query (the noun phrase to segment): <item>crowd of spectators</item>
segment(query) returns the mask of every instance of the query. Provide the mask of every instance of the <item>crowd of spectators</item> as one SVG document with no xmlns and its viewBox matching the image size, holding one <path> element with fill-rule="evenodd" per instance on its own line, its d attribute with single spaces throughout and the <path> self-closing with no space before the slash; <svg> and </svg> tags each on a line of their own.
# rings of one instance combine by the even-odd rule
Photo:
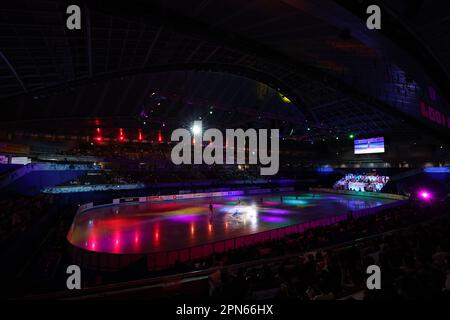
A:
<svg viewBox="0 0 450 320">
<path fill-rule="evenodd" d="M 218 265 L 223 267 L 210 277 L 210 296 L 225 298 L 237 297 L 254 299 L 275 298 L 308 300 L 359 299 L 430 299 L 449 298 L 450 278 L 450 202 L 446 201 L 435 206 L 425 207 L 410 205 L 402 208 L 390 209 L 380 214 L 358 219 L 351 219 L 334 225 L 312 229 L 304 233 L 288 236 L 280 240 L 271 241 L 231 251 L 221 255 L 216 254 L 208 261 L 198 262 L 197 268 Z M 366 267 L 374 264 L 380 266 L 382 274 L 382 290 L 367 290 L 365 284 L 367 278 Z M 249 267 L 234 267 L 233 265 L 251 260 L 268 259 L 267 262 L 253 264 Z"/>
<path fill-rule="evenodd" d="M 365 191 L 372 192 L 380 192 L 382 188 L 386 185 L 390 178 L 386 176 L 372 175 L 358 175 L 349 173 L 351 174 L 347 174 L 334 184 L 334 189 L 339 190 Z"/>
<path fill-rule="evenodd" d="M 166 144 L 162 144 L 154 143 L 150 144 L 132 143 L 108 144 L 84 143 L 72 149 L 60 152 L 60 155 L 75 156 L 90 156 L 98 158 L 105 161 L 113 159 L 115 160 L 138 161 L 157 161 L 170 160 L 170 146 Z"/>
<path fill-rule="evenodd" d="M 198 165 L 194 168 L 182 168 L 173 166 L 173 170 L 106 170 L 91 172 L 64 183 L 63 186 L 103 185 L 108 184 L 128 184 L 145 183 L 150 184 L 155 183 L 178 182 L 222 180 L 244 180 L 249 181 L 259 179 L 258 171 L 254 168 L 250 169 L 241 169 L 237 166 L 218 167 L 205 165 Z"/>
<path fill-rule="evenodd" d="M 43 195 L 36 197 L 17 197 L 9 199 L 0 200 L 0 206 L 2 209 L 0 213 L 0 244 L 2 244 L 14 235 L 25 231 L 35 222 L 47 213 L 53 201 L 52 197 L 48 195 Z"/>
</svg>

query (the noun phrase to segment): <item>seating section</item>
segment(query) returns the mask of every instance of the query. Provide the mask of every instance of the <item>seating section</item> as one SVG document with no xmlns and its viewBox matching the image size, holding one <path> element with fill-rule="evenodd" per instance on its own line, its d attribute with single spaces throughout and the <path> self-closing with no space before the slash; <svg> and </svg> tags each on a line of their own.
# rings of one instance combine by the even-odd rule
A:
<svg viewBox="0 0 450 320">
<path fill-rule="evenodd" d="M 342 178 L 333 185 L 334 189 L 339 190 L 346 190 L 366 192 L 380 192 L 383 188 L 389 181 L 389 177 L 385 176 L 380 176 L 375 174 L 367 175 L 363 174 L 359 175 L 349 173 Z"/>
<path fill-rule="evenodd" d="M 0 206 L 2 209 L 0 212 L 0 244 L 4 244 L 7 240 L 11 239 L 14 235 L 25 232 L 30 227 L 44 215 L 48 212 L 49 208 L 53 202 L 52 196 L 44 195 L 36 197 L 18 197 L 11 199 L 0 200 Z"/>
</svg>

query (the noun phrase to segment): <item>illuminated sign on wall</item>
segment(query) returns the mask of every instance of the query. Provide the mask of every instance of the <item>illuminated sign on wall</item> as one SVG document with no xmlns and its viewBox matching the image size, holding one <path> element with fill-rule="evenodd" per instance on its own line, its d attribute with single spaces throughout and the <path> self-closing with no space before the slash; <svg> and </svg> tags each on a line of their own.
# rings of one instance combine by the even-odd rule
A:
<svg viewBox="0 0 450 320">
<path fill-rule="evenodd" d="M 444 113 L 438 110 L 430 104 L 422 100 L 420 102 L 420 112 L 423 117 L 443 127 L 450 128 L 450 117 Z M 440 105 L 439 100 L 439 96 L 434 88 L 430 86 L 428 89 L 428 97 L 430 101 L 432 101 L 433 105 Z"/>
<path fill-rule="evenodd" d="M 431 121 L 447 128 L 450 128 L 450 118 L 445 114 L 437 110 L 425 102 L 421 100 L 420 105 L 421 115 Z"/>
<path fill-rule="evenodd" d="M 27 157 L 12 157 L 11 160 L 11 164 L 18 164 L 25 165 L 31 163 L 31 159 Z"/>
</svg>

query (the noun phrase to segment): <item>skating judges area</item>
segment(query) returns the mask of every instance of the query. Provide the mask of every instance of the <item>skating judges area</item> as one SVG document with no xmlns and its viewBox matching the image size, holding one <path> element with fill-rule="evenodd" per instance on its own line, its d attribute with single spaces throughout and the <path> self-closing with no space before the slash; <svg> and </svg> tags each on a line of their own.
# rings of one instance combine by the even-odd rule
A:
<svg viewBox="0 0 450 320">
<path fill-rule="evenodd" d="M 162 269 L 172 266 L 177 262 L 193 261 L 212 254 L 267 240 L 279 238 L 289 234 L 301 232 L 309 228 L 332 224 L 347 219 L 350 211 L 355 218 L 378 212 L 382 208 L 400 205 L 406 198 L 396 195 L 375 193 L 343 192 L 337 193 L 322 189 L 315 189 L 305 193 L 286 189 L 276 189 L 239 190 L 222 192 L 185 194 L 118 199 L 114 199 L 112 203 L 94 206 L 91 202 L 80 207 L 67 236 L 70 243 L 72 259 L 75 263 L 94 270 L 117 270 L 139 261 L 145 260 L 149 271 Z"/>
</svg>

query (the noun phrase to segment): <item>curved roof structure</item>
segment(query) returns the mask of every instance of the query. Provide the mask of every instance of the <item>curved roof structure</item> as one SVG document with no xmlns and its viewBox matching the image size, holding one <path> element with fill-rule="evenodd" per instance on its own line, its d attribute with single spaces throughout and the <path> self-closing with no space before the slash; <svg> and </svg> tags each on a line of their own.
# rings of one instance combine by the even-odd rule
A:
<svg viewBox="0 0 450 320">
<path fill-rule="evenodd" d="M 208 99 L 217 104 L 232 105 L 237 109 L 253 108 L 255 116 L 269 117 L 261 112 L 261 104 L 251 103 L 251 97 L 239 98 L 247 92 L 248 79 L 267 85 L 289 99 L 299 110 L 288 120 L 295 126 L 313 129 L 308 134 L 338 134 L 350 131 L 362 135 L 395 132 L 409 133 L 420 127 L 429 128 L 437 134 L 448 134 L 448 125 L 438 124 L 427 117 L 420 105 L 431 106 L 447 118 L 450 112 L 447 100 L 450 95 L 450 63 L 448 34 L 449 12 L 439 5 L 418 1 L 376 2 L 382 7 L 382 30 L 376 31 L 367 29 L 365 24 L 367 1 L 360 1 L 350 5 L 346 1 L 256 0 L 247 1 L 229 0 L 218 3 L 212 0 L 146 1 L 109 3 L 106 7 L 102 1 L 79 1 L 82 12 L 82 30 L 68 30 L 65 25 L 67 2 L 52 0 L 17 1 L 1 4 L 0 29 L 0 100 L 2 104 L 2 121 L 10 123 L 26 120 L 107 116 L 133 116 L 146 100 L 156 81 L 168 89 L 159 91 L 163 95 L 182 95 L 184 99 Z M 233 77 L 236 88 L 234 101 L 223 101 L 226 82 Z M 186 89 L 181 90 L 176 75 L 178 70 L 188 70 L 191 78 L 183 82 Z M 207 73 L 201 71 L 221 72 L 214 88 L 208 80 Z M 176 113 L 181 104 L 170 104 Z"/>
</svg>

